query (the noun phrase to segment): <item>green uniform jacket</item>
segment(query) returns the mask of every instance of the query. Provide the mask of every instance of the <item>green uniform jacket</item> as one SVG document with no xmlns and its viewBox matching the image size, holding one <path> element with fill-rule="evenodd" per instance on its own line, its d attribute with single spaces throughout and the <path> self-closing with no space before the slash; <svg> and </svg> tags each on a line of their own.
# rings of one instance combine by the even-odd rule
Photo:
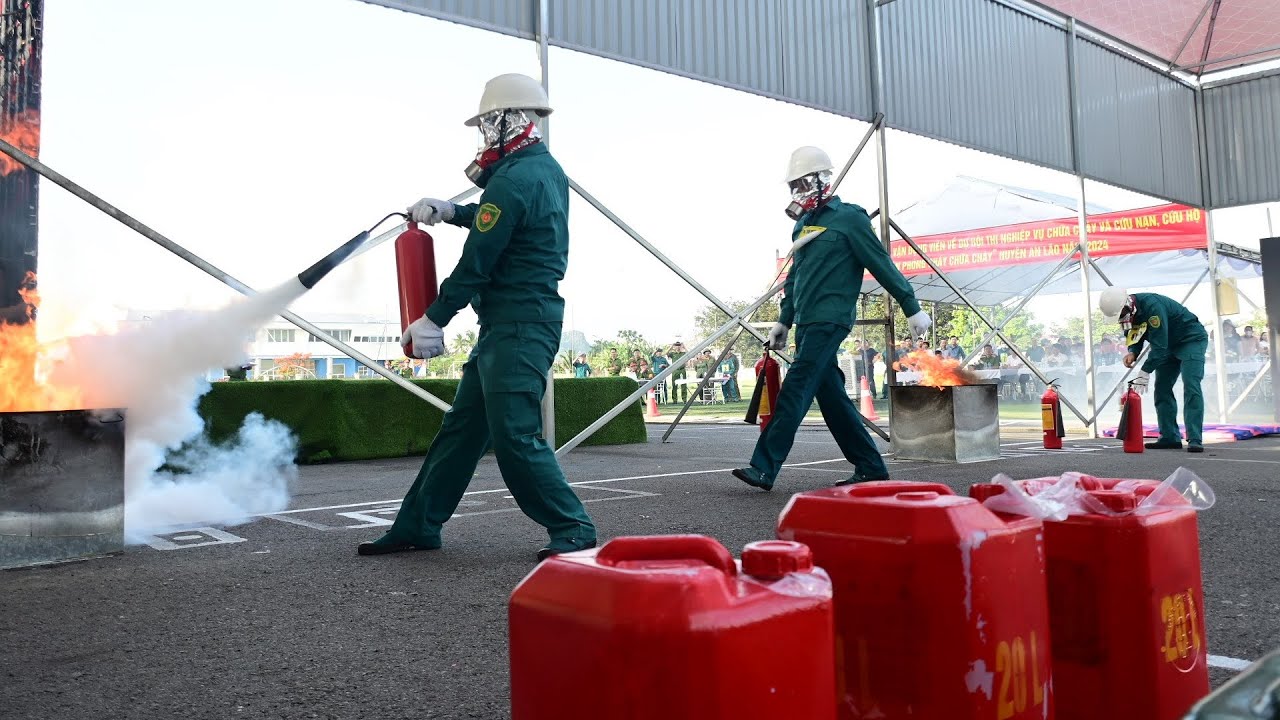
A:
<svg viewBox="0 0 1280 720">
<path fill-rule="evenodd" d="M 824 322 L 852 328 L 865 270 L 869 272 L 898 301 L 907 317 L 919 313 L 920 306 L 909 283 L 893 263 L 890 256 L 873 232 L 868 214 L 859 206 L 842 202 L 834 196 L 825 206 L 801 218 L 793 229 L 793 240 L 817 228 L 826 228 L 822 233 L 795 252 L 792 265 L 784 284 L 785 295 L 781 302 L 780 322 L 788 326 Z"/>
<path fill-rule="evenodd" d="M 558 293 L 558 284 L 565 274 L 568 262 L 568 182 L 562 169 L 543 144 L 532 145 L 497 161 L 478 204 L 458 205 L 450 224 L 471 228 L 457 266 L 441 285 L 438 297 L 425 314 L 442 328 L 465 306 L 471 303 L 482 325 L 517 322 L 563 322 L 564 301 Z"/>
<path fill-rule="evenodd" d="M 731 377 L 736 377 L 737 374 L 740 368 L 740 362 L 736 355 L 730 355 L 720 364 L 719 368 L 720 372 L 726 374 Z"/>
<path fill-rule="evenodd" d="M 1135 293 L 1136 308 L 1131 329 L 1127 338 L 1128 350 L 1136 355 L 1141 352 L 1144 342 L 1151 344 L 1151 350 L 1141 369 L 1146 372 L 1151 372 L 1168 358 L 1172 357 L 1182 360 L 1203 360 L 1207 349 L 1207 334 L 1197 317 L 1184 306 L 1165 296 L 1152 293 Z"/>
</svg>

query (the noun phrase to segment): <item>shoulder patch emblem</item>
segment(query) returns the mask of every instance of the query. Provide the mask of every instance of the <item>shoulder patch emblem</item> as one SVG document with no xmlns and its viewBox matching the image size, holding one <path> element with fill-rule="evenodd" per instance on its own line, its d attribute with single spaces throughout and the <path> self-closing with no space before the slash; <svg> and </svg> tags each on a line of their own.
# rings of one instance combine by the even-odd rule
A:
<svg viewBox="0 0 1280 720">
<path fill-rule="evenodd" d="M 501 214 L 501 210 L 494 203 L 484 203 L 477 209 L 475 219 L 475 228 L 481 232 L 486 232 L 492 229 L 496 225 Z"/>
<path fill-rule="evenodd" d="M 1152 328 L 1159 328 L 1161 324 L 1160 316 L 1153 315 L 1149 319 L 1147 324 Z"/>
<path fill-rule="evenodd" d="M 799 237 L 814 232 L 824 232 L 827 228 L 823 226 L 815 226 L 807 225 L 802 227 L 800 231 L 795 237 Z"/>
</svg>

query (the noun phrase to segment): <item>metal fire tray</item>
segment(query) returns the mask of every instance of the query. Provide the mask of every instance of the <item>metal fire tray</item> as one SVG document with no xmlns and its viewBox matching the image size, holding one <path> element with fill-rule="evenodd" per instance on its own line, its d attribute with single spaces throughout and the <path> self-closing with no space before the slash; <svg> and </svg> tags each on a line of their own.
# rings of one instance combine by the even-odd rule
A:
<svg viewBox="0 0 1280 720">
<path fill-rule="evenodd" d="M 891 386 L 890 432 L 892 449 L 897 459 L 965 463 L 993 460 L 1000 458 L 1000 446 L 998 404 L 998 386 L 993 383 L 940 387 L 916 385 Z"/>
<path fill-rule="evenodd" d="M 124 510 L 124 412 L 120 410 L 76 410 L 47 412 L 0 413 L 0 568 L 25 566 L 102 555 L 123 550 Z"/>
</svg>

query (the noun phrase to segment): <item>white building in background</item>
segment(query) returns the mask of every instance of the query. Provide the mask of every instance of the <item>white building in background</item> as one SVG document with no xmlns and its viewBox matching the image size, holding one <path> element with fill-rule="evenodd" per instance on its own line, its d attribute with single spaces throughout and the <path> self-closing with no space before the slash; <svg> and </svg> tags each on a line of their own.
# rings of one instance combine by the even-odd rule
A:
<svg viewBox="0 0 1280 720">
<path fill-rule="evenodd" d="M 248 377 L 255 379 L 271 379 L 276 373 L 274 369 L 280 359 L 297 354 L 310 355 L 309 364 L 304 366 L 316 379 L 375 377 L 374 373 L 351 358 L 282 318 L 277 318 L 255 332 L 248 349 L 253 366 Z M 317 313 L 306 316 L 309 321 L 327 333 L 373 359 L 383 363 L 404 357 L 399 341 L 401 333 L 399 320 L 384 320 L 366 315 L 331 313 Z"/>
</svg>

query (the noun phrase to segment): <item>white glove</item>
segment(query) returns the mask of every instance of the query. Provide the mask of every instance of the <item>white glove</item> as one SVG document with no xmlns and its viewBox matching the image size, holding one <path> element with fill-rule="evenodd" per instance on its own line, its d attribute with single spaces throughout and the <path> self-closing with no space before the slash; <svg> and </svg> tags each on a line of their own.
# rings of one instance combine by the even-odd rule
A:
<svg viewBox="0 0 1280 720">
<path fill-rule="evenodd" d="M 1149 383 L 1149 374 L 1145 371 L 1140 371 L 1131 382 L 1134 390 L 1140 395 L 1145 394 Z"/>
<path fill-rule="evenodd" d="M 408 213 L 413 221 L 430 226 L 442 221 L 446 222 L 454 218 L 455 208 L 454 204 L 448 201 L 431 198 L 423 198 L 408 209 Z"/>
<path fill-rule="evenodd" d="M 407 346 L 412 342 L 412 356 L 423 359 L 429 359 L 443 354 L 445 350 L 442 329 L 424 315 L 410 324 L 404 332 L 400 340 L 402 347 Z"/>
<path fill-rule="evenodd" d="M 922 337 L 925 333 L 933 324 L 930 316 L 923 311 L 921 311 L 907 318 L 910 330 L 913 338 L 917 338 Z"/>
<path fill-rule="evenodd" d="M 779 322 L 774 325 L 768 336 L 768 346 L 775 351 L 781 351 L 785 349 L 787 337 L 790 329 L 788 326 Z"/>
</svg>

